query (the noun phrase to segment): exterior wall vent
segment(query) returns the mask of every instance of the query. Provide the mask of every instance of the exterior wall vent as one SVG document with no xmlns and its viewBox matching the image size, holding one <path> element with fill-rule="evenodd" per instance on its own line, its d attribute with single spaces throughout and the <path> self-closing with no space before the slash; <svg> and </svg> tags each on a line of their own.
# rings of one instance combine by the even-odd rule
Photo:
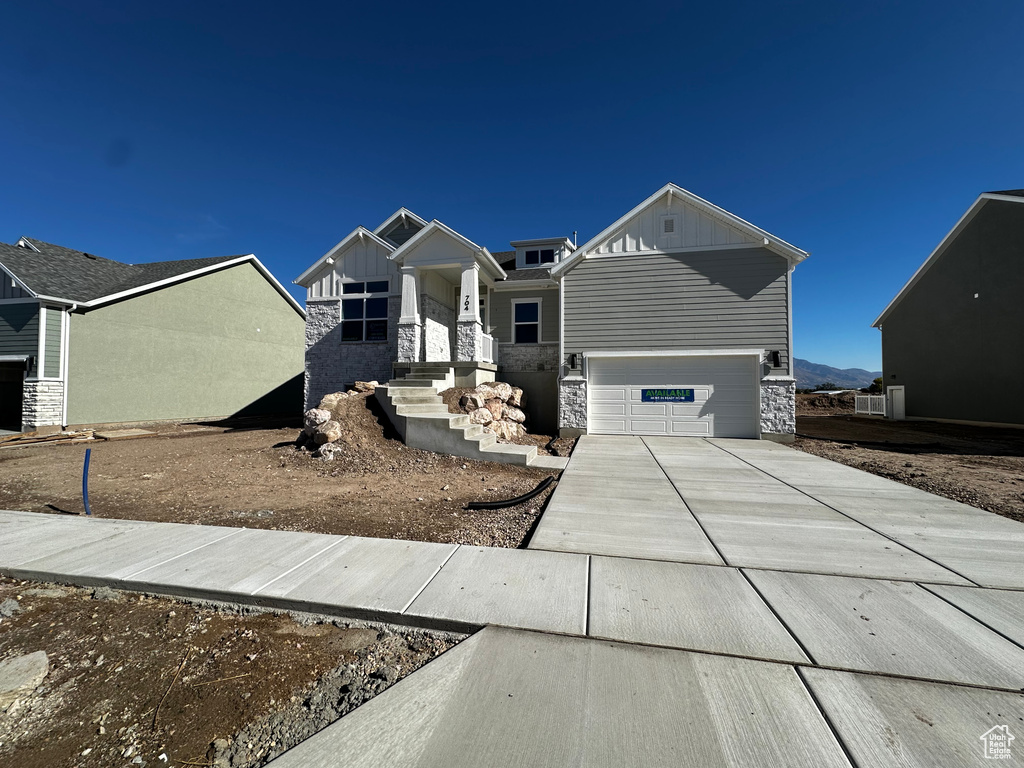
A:
<svg viewBox="0 0 1024 768">
<path fill-rule="evenodd" d="M 675 219 L 672 217 L 666 217 L 663 221 L 663 234 L 674 234 L 675 230 Z"/>
</svg>

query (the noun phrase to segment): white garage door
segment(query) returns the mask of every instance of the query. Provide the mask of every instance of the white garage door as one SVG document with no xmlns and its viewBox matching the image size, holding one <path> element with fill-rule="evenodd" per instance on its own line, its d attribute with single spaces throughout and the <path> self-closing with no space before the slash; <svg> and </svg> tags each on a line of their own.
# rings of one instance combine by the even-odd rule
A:
<svg viewBox="0 0 1024 768">
<path fill-rule="evenodd" d="M 588 431 L 597 434 L 628 434 L 711 437 L 757 437 L 759 433 L 759 357 L 752 355 L 738 356 L 695 356 L 675 357 L 653 356 L 588 358 Z"/>
</svg>

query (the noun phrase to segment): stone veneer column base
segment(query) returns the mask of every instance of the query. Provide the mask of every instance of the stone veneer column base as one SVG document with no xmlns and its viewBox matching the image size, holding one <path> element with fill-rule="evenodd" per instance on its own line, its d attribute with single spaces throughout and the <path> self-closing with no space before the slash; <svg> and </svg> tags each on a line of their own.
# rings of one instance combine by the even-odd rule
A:
<svg viewBox="0 0 1024 768">
<path fill-rule="evenodd" d="M 559 434 L 563 437 L 575 437 L 587 433 L 587 380 L 582 378 L 567 377 L 559 380 Z"/>
<path fill-rule="evenodd" d="M 482 332 L 482 324 L 477 321 L 459 321 L 457 329 L 456 354 L 455 361 L 477 361 L 481 360 Z"/>
<path fill-rule="evenodd" d="M 422 325 L 418 323 L 400 323 L 398 327 L 398 349 L 397 362 L 420 362 L 421 343 L 423 334 Z"/>
<path fill-rule="evenodd" d="M 795 412 L 796 380 L 791 377 L 771 376 L 761 380 L 761 413 L 760 426 L 762 439 L 772 440 L 778 442 L 792 442 L 795 438 L 796 429 Z"/>
<path fill-rule="evenodd" d="M 27 430 L 33 430 L 43 427 L 62 427 L 62 418 L 64 385 L 62 381 L 56 380 L 26 380 L 23 385 L 22 420 L 22 429 Z"/>
</svg>

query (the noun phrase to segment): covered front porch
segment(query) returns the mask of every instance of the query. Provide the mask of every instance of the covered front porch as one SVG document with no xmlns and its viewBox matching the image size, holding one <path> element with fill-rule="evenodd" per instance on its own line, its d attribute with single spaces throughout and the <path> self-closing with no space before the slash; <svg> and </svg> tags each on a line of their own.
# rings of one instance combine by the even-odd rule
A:
<svg viewBox="0 0 1024 768">
<path fill-rule="evenodd" d="M 488 297 L 496 281 L 505 277 L 505 273 L 489 252 L 437 221 L 433 221 L 392 254 L 391 258 L 398 263 L 401 276 L 401 313 L 398 326 L 398 351 L 395 370 L 446 366 L 464 369 L 476 367 L 489 372 L 491 381 L 497 362 L 498 341 L 486 331 L 483 320 L 486 316 Z"/>
</svg>

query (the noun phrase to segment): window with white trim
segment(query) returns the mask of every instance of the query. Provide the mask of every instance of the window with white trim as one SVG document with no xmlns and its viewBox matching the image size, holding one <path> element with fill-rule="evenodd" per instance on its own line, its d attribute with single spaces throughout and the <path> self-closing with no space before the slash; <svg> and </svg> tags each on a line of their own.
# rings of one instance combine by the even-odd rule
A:
<svg viewBox="0 0 1024 768">
<path fill-rule="evenodd" d="M 388 340 L 388 297 L 390 286 L 388 280 L 359 282 L 346 282 L 342 284 L 341 319 L 342 342 L 383 342 Z"/>
<path fill-rule="evenodd" d="M 555 249 L 538 249 L 536 250 L 527 250 L 524 255 L 526 265 L 535 266 L 541 264 L 551 264 L 555 262 Z"/>
<path fill-rule="evenodd" d="M 519 344 L 539 343 L 541 339 L 540 319 L 541 315 L 541 299 L 524 299 L 522 300 L 513 300 L 512 304 L 513 318 L 513 342 Z"/>
</svg>

